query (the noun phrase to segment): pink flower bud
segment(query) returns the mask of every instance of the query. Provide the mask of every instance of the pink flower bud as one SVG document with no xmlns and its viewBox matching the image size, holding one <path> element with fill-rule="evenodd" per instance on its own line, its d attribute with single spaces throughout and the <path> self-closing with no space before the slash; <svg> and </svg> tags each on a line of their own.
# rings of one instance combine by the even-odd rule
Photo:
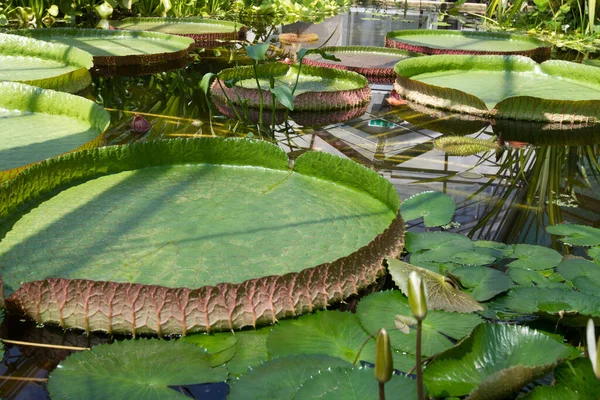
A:
<svg viewBox="0 0 600 400">
<path fill-rule="evenodd" d="M 131 130 L 136 133 L 141 134 L 143 134 L 149 131 L 151 127 L 150 123 L 142 116 L 140 114 L 136 114 L 133 119 L 131 126 Z"/>
</svg>

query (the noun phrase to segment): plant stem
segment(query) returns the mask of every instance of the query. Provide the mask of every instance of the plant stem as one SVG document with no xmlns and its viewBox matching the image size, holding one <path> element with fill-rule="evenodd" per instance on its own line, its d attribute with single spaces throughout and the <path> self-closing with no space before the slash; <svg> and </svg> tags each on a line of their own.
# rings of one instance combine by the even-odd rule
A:
<svg viewBox="0 0 600 400">
<path fill-rule="evenodd" d="M 385 400 L 385 394 L 384 387 L 384 383 L 380 382 L 379 383 L 379 400 Z"/>
<path fill-rule="evenodd" d="M 257 86 L 259 93 L 259 130 L 261 126 L 262 128 L 263 121 L 262 117 L 263 109 L 263 96 L 261 88 L 259 82 L 257 70 L 257 62 L 255 61 L 253 65 L 255 78 L 256 80 Z"/>
<path fill-rule="evenodd" d="M 422 321 L 418 319 L 417 323 L 417 327 L 416 350 L 416 370 L 417 380 L 418 400 L 424 400 L 423 384 L 422 377 L 421 351 L 422 322 Z"/>
</svg>

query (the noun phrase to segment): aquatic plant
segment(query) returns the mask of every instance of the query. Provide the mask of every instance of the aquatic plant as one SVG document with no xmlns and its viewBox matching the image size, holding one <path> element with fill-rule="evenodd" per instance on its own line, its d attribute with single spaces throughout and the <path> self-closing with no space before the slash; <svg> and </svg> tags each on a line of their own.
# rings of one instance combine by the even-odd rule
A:
<svg viewBox="0 0 600 400">
<path fill-rule="evenodd" d="M 434 140 L 434 146 L 435 148 L 451 156 L 468 156 L 483 152 L 499 150 L 499 147 L 496 141 L 493 141 L 468 137 L 445 136 Z"/>
</svg>

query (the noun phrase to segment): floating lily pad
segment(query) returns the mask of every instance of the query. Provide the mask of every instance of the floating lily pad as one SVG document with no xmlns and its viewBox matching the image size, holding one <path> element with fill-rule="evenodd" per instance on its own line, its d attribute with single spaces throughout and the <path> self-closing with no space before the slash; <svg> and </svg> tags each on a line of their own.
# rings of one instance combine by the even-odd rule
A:
<svg viewBox="0 0 600 400">
<path fill-rule="evenodd" d="M 516 268 L 510 268 L 507 273 L 510 278 L 517 284 L 521 286 L 527 286 L 545 288 L 550 288 L 555 287 L 564 288 L 564 284 L 557 282 L 552 282 L 547 278 L 539 273 L 539 271 L 534 271 L 526 269 Z"/>
<path fill-rule="evenodd" d="M 510 245 L 499 242 L 482 240 L 478 240 L 473 242 L 475 247 L 481 249 L 486 249 L 491 252 L 489 254 L 496 256 L 498 258 L 509 258 L 513 255 L 514 251 L 514 245 Z"/>
<path fill-rule="evenodd" d="M 549 123 L 526 121 L 503 119 L 495 119 L 492 124 L 492 128 L 495 135 L 501 137 L 506 142 L 516 141 L 541 146 L 576 146 L 593 145 L 600 142 L 600 124 L 591 122 L 571 123 Z"/>
<path fill-rule="evenodd" d="M 53 399 L 85 398 L 90 400 L 111 398 L 184 399 L 188 397 L 168 387 L 173 386 L 225 381 L 227 377 L 227 371 L 224 367 L 211 368 L 209 358 L 202 350 L 193 345 L 179 341 L 149 340 L 129 340 L 95 346 L 92 350 L 74 353 L 65 360 L 51 373 L 48 385 L 48 389 Z"/>
<path fill-rule="evenodd" d="M 339 301 L 370 285 L 385 272 L 382 262 L 385 256 L 401 252 L 403 226 L 399 212 L 399 198 L 393 186 L 378 174 L 351 161 L 323 153 L 309 152 L 295 159 L 294 170 L 290 171 L 286 154 L 275 145 L 259 141 L 208 138 L 195 140 L 158 141 L 98 149 L 69 155 L 35 166 L 0 188 L 0 217 L 18 219 L 0 243 L 0 270 L 8 293 L 13 292 L 10 305 L 41 322 L 82 329 L 133 333 L 182 334 L 208 330 L 216 331 L 268 324 L 282 318 L 308 312 Z M 23 216 L 14 212 L 23 202 L 36 200 L 40 194 L 71 185 Z"/>
<path fill-rule="evenodd" d="M 243 40 L 245 37 L 246 28 L 235 22 L 192 17 L 184 18 L 139 17 L 130 17 L 117 21 L 111 21 L 111 25 L 119 29 L 142 31 L 150 31 L 189 37 L 195 40 L 197 45 L 201 47 L 211 47 L 223 45 L 226 42 L 239 39 Z"/>
<path fill-rule="evenodd" d="M 403 293 L 407 294 L 408 289 L 408 279 L 409 275 L 412 271 L 416 271 L 421 277 L 425 285 L 427 296 L 428 308 L 435 310 L 443 310 L 453 312 L 471 312 L 484 310 L 482 306 L 468 294 L 458 289 L 454 283 L 450 281 L 444 276 L 423 268 L 416 267 L 407 263 L 394 259 L 388 259 L 388 268 L 394 282 L 400 289 Z"/>
<path fill-rule="evenodd" d="M 318 41 L 319 37 L 317 33 L 282 33 L 279 35 L 279 39 L 282 44 L 303 43 L 310 43 Z"/>
<path fill-rule="evenodd" d="M 518 259 L 506 265 L 510 268 L 521 268 L 533 270 L 541 270 L 553 268 L 559 264 L 562 260 L 562 255 L 553 249 L 535 245 L 523 244 L 519 244 L 515 246 L 513 257 Z"/>
<path fill-rule="evenodd" d="M 401 30 L 388 32 L 386 36 L 386 46 L 432 55 L 436 54 L 467 55 L 519 55 L 531 57 L 540 62 L 549 59 L 552 45 L 548 43 L 529 36 L 497 32 L 459 31 L 455 30 Z"/>
<path fill-rule="evenodd" d="M 374 293 L 361 300 L 358 305 L 356 314 L 360 323 L 367 332 L 375 332 L 382 327 L 388 331 L 391 345 L 394 349 L 414 354 L 416 350 L 416 319 L 414 326 L 410 326 L 410 331 L 407 335 L 394 327 L 395 316 L 400 315 L 412 318 L 411 310 L 406 297 L 399 291 L 391 291 Z M 429 311 L 422 325 L 422 355 L 430 356 L 454 346 L 453 340 L 457 341 L 470 333 L 474 327 L 484 321 L 478 316 L 473 314 L 457 313 L 452 313 L 441 311 Z"/>
<path fill-rule="evenodd" d="M 55 43 L 59 43 L 81 49 L 93 55 L 94 67 L 157 64 L 184 59 L 187 57 L 189 47 L 194 43 L 193 39 L 156 32 L 128 31 L 123 31 L 96 29 L 66 28 L 52 28 L 50 29 L 39 29 L 19 30 L 11 31 L 13 33 Z"/>
<path fill-rule="evenodd" d="M 556 367 L 554 371 L 554 386 L 539 386 L 522 399 L 526 400 L 579 400 L 594 399 L 600 391 L 600 380 L 597 379 L 592 369 L 591 361 L 587 358 L 579 358 L 563 363 Z"/>
<path fill-rule="evenodd" d="M 110 116 L 102 107 L 84 98 L 66 93 L 43 89 L 15 82 L 0 82 L 0 182 L 12 177 L 26 165 L 78 149 L 98 147 L 102 142 L 101 134 L 107 129 L 110 122 Z"/>
<path fill-rule="evenodd" d="M 459 113 L 477 115 L 490 118 L 523 120 L 558 123 L 584 122 L 589 123 L 600 122 L 600 70 L 594 67 L 563 61 L 552 60 L 539 64 L 525 57 L 515 56 L 492 56 L 440 55 L 413 58 L 400 61 L 395 67 L 398 77 L 393 87 L 400 95 L 414 102 Z"/>
<path fill-rule="evenodd" d="M 294 92 L 294 111 L 349 109 L 363 106 L 369 103 L 371 93 L 366 78 L 354 72 L 313 66 L 303 65 L 301 69 L 297 85 Z M 211 95 L 221 103 L 228 103 L 228 99 L 238 106 L 242 102 L 247 102 L 247 107 L 258 108 L 260 103 L 260 94 L 255 77 L 253 66 L 246 66 L 222 70 L 219 74 L 217 79 L 211 86 Z M 274 79 L 274 87 L 286 86 L 293 91 L 298 73 L 298 65 L 290 65 L 282 63 L 270 63 L 257 66 L 258 82 L 262 96 L 265 109 L 272 108 L 272 93 L 268 90 L 270 86 L 270 80 Z M 232 80 L 236 84 L 229 88 L 224 84 Z M 276 109 L 286 108 L 277 100 Z"/>
<path fill-rule="evenodd" d="M 406 237 L 406 244 L 407 250 L 411 252 L 411 262 L 416 264 L 433 262 L 436 263 L 467 265 L 487 265 L 493 263 L 497 257 L 488 249 L 475 247 L 473 242 L 463 235 L 444 232 L 429 232 L 421 233 L 407 232 Z"/>
<path fill-rule="evenodd" d="M 312 354 L 301 354 L 272 359 L 249 371 L 238 379 L 232 382 L 230 392 L 227 398 L 232 400 L 249 399 L 263 400 L 280 399 L 292 399 L 297 391 L 310 377 L 318 374 L 321 370 L 325 371 L 330 368 L 343 367 L 351 367 L 350 363 L 339 358 L 324 355 Z"/>
<path fill-rule="evenodd" d="M 358 368 L 354 369 L 342 368 L 334 368 L 336 369 L 326 370 L 312 376 L 301 386 L 294 396 L 294 400 L 314 399 L 329 400 L 352 399 L 377 399 L 379 395 L 378 388 L 371 368 Z M 403 376 L 393 375 L 390 381 L 385 384 L 385 389 L 386 398 L 393 398 L 401 394 L 402 399 L 409 400 L 417 399 L 417 393 L 416 382 L 412 379 Z"/>
<path fill-rule="evenodd" d="M 444 250 L 452 248 L 454 251 L 471 250 L 474 246 L 472 241 L 464 235 L 444 232 L 406 232 L 406 247 L 407 251 L 414 253 L 425 250 Z"/>
<path fill-rule="evenodd" d="M 493 141 L 468 137 L 445 136 L 435 140 L 434 145 L 435 148 L 451 156 L 468 156 L 489 151 L 495 151 L 499 149 L 499 147 L 497 143 Z"/>
<path fill-rule="evenodd" d="M 600 297 L 590 293 L 586 293 L 575 291 L 569 288 L 517 287 L 511 290 L 508 295 L 498 300 L 498 304 L 514 311 L 525 314 L 537 314 L 543 316 L 560 317 L 560 320 L 566 324 L 576 326 L 585 326 L 589 317 L 600 317 Z"/>
<path fill-rule="evenodd" d="M 91 84 L 91 77 L 88 71 L 93 65 L 92 56 L 85 51 L 58 44 L 49 44 L 45 42 L 19 36 L 0 33 L 0 81 L 15 81 L 43 88 L 75 93 L 82 90 Z"/>
<path fill-rule="evenodd" d="M 573 257 L 564 259 L 556 268 L 557 271 L 563 278 L 572 282 L 574 286 L 580 290 L 597 294 L 600 289 L 600 265 L 586 259 Z"/>
<path fill-rule="evenodd" d="M 572 352 L 569 347 L 539 332 L 525 327 L 503 324 L 492 324 L 488 323 L 479 325 L 470 336 L 455 347 L 437 355 L 424 371 L 424 382 L 433 397 L 465 396 L 469 394 L 471 399 L 504 399 L 519 390 L 528 383 L 550 372 L 558 362 L 570 356 Z"/>
<path fill-rule="evenodd" d="M 193 344 L 205 350 L 209 354 L 211 367 L 216 367 L 226 363 L 234 357 L 236 353 L 238 340 L 234 334 L 221 333 L 212 335 L 202 334 L 198 334 L 187 336 L 180 340 L 184 342 Z"/>
<path fill-rule="evenodd" d="M 600 229 L 588 226 L 575 224 L 561 224 L 547 227 L 545 228 L 548 233 L 564 237 L 560 239 L 564 244 L 571 246 L 596 246 L 600 245 Z"/>
<path fill-rule="evenodd" d="M 349 312 L 331 311 L 322 311 L 315 314 L 307 315 L 291 320 L 282 321 L 274 327 L 267 340 L 267 345 L 270 356 L 279 357 L 296 354 L 323 354 L 337 357 L 352 363 L 356 361 L 375 362 L 375 341 L 374 336 L 370 339 L 368 333 L 361 328 L 355 315 Z M 395 369 L 405 372 L 415 366 L 415 358 L 403 352 L 393 350 L 392 355 Z M 369 332 L 373 335 L 377 332 Z"/>
<path fill-rule="evenodd" d="M 377 83 L 393 83 L 396 77 L 394 66 L 400 60 L 421 55 L 416 53 L 398 49 L 393 49 L 370 46 L 335 46 L 331 47 L 323 47 L 318 50 L 333 55 L 341 61 L 328 60 L 318 53 L 309 53 L 303 58 L 303 63 L 309 65 L 353 71 L 365 76 L 370 82 Z"/>
<path fill-rule="evenodd" d="M 402 203 L 401 208 L 401 212 L 403 217 L 406 221 L 410 221 L 422 217 L 426 227 L 434 227 L 448 224 L 452 219 L 456 208 L 454 202 L 450 196 L 444 193 L 433 191 L 427 191 L 411 196 Z"/>
<path fill-rule="evenodd" d="M 470 266 L 457 268 L 452 270 L 452 275 L 460 278 L 461 285 L 467 288 L 472 297 L 476 300 L 481 302 L 486 301 L 507 290 L 513 286 L 511 279 L 505 274 L 492 268 L 479 266 Z"/>
</svg>

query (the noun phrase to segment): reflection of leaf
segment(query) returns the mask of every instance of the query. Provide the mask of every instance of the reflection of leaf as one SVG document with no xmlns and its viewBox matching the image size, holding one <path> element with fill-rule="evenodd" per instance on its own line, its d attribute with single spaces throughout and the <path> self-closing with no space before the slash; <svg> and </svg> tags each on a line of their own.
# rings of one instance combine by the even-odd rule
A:
<svg viewBox="0 0 600 400">
<path fill-rule="evenodd" d="M 563 236 L 560 240 L 564 243 L 571 246 L 596 246 L 600 245 L 600 229 L 588 226 L 573 224 L 560 224 L 546 227 L 546 231 L 551 234 Z"/>
<path fill-rule="evenodd" d="M 469 295 L 457 288 L 443 276 L 429 270 L 414 266 L 396 259 L 388 259 L 388 268 L 393 280 L 403 293 L 407 294 L 408 280 L 408 275 L 413 271 L 417 271 L 420 275 L 426 288 L 428 305 L 428 309 L 461 312 L 470 312 L 483 310 L 480 304 Z"/>
<path fill-rule="evenodd" d="M 468 289 L 473 298 L 478 301 L 485 301 L 490 299 L 500 293 L 504 292 L 513 286 L 511 279 L 505 274 L 492 268 L 477 266 L 472 266 L 468 267 L 462 267 L 452 270 L 452 275 L 460 277 L 461 284 Z"/>
<path fill-rule="evenodd" d="M 426 368 L 424 374 L 424 382 L 433 397 L 463 396 L 469 394 L 471 399 L 502 399 L 521 389 L 526 384 L 548 373 L 559 361 L 568 357 L 572 354 L 569 347 L 539 332 L 525 327 L 503 324 L 487 324 L 478 325 L 469 337 L 456 346 L 438 355 Z"/>
<path fill-rule="evenodd" d="M 95 400 L 140 398 L 149 399 L 167 399 L 171 398 L 186 399 L 187 397 L 168 387 L 201 383 L 225 381 L 228 373 L 224 367 L 211 368 L 208 354 L 194 345 L 178 341 L 169 341 L 153 339 L 138 339 L 94 346 L 91 351 L 85 351 L 72 354 L 51 373 L 48 388 L 52 399 L 66 398 Z"/>
<path fill-rule="evenodd" d="M 390 291 L 374 293 L 362 299 L 358 305 L 356 315 L 364 329 L 369 332 L 382 328 L 387 328 L 392 348 L 414 354 L 416 350 L 416 330 L 414 326 L 417 322 L 413 318 L 407 298 L 398 291 Z M 450 347 L 455 343 L 450 339 L 458 340 L 469 334 L 475 326 L 481 323 L 482 319 L 475 314 L 453 313 L 441 311 L 429 311 L 422 324 L 422 354 L 427 356 L 433 355 Z M 392 329 L 399 317 L 404 317 L 400 320 L 414 327 L 406 334 Z"/>
<path fill-rule="evenodd" d="M 358 368 L 354 369 L 338 368 L 321 371 L 321 373 L 313 375 L 298 391 L 294 397 L 294 400 L 306 400 L 310 399 L 329 400 L 357 399 L 375 399 L 379 398 L 378 389 L 378 385 L 374 383 L 373 372 L 371 368 Z M 400 393 L 401 398 L 407 400 L 412 400 L 417 398 L 416 382 L 412 379 L 403 376 L 393 375 L 391 380 L 385 384 L 385 388 L 386 398 L 390 399 L 397 398 Z"/>
<path fill-rule="evenodd" d="M 267 400 L 276 399 L 290 399 L 303 383 L 313 375 L 318 374 L 320 370 L 338 367 L 350 367 L 352 364 L 338 358 L 324 355 L 312 354 L 310 355 L 294 355 L 273 359 L 249 371 L 237 380 L 233 380 L 228 398 L 232 400 L 239 399 Z"/>
<path fill-rule="evenodd" d="M 433 191 L 427 191 L 411 196 L 402 203 L 401 208 L 401 214 L 405 221 L 408 221 L 423 217 L 425 227 L 434 227 L 447 224 L 451 221 L 455 211 L 455 204 L 451 197 L 444 193 Z"/>
<path fill-rule="evenodd" d="M 560 263 L 563 257 L 556 250 L 536 245 L 522 244 L 517 244 L 515 248 L 513 256 L 518 259 L 508 264 L 508 268 L 521 268 L 533 270 L 539 270 L 548 269 L 554 267 Z"/>
</svg>

